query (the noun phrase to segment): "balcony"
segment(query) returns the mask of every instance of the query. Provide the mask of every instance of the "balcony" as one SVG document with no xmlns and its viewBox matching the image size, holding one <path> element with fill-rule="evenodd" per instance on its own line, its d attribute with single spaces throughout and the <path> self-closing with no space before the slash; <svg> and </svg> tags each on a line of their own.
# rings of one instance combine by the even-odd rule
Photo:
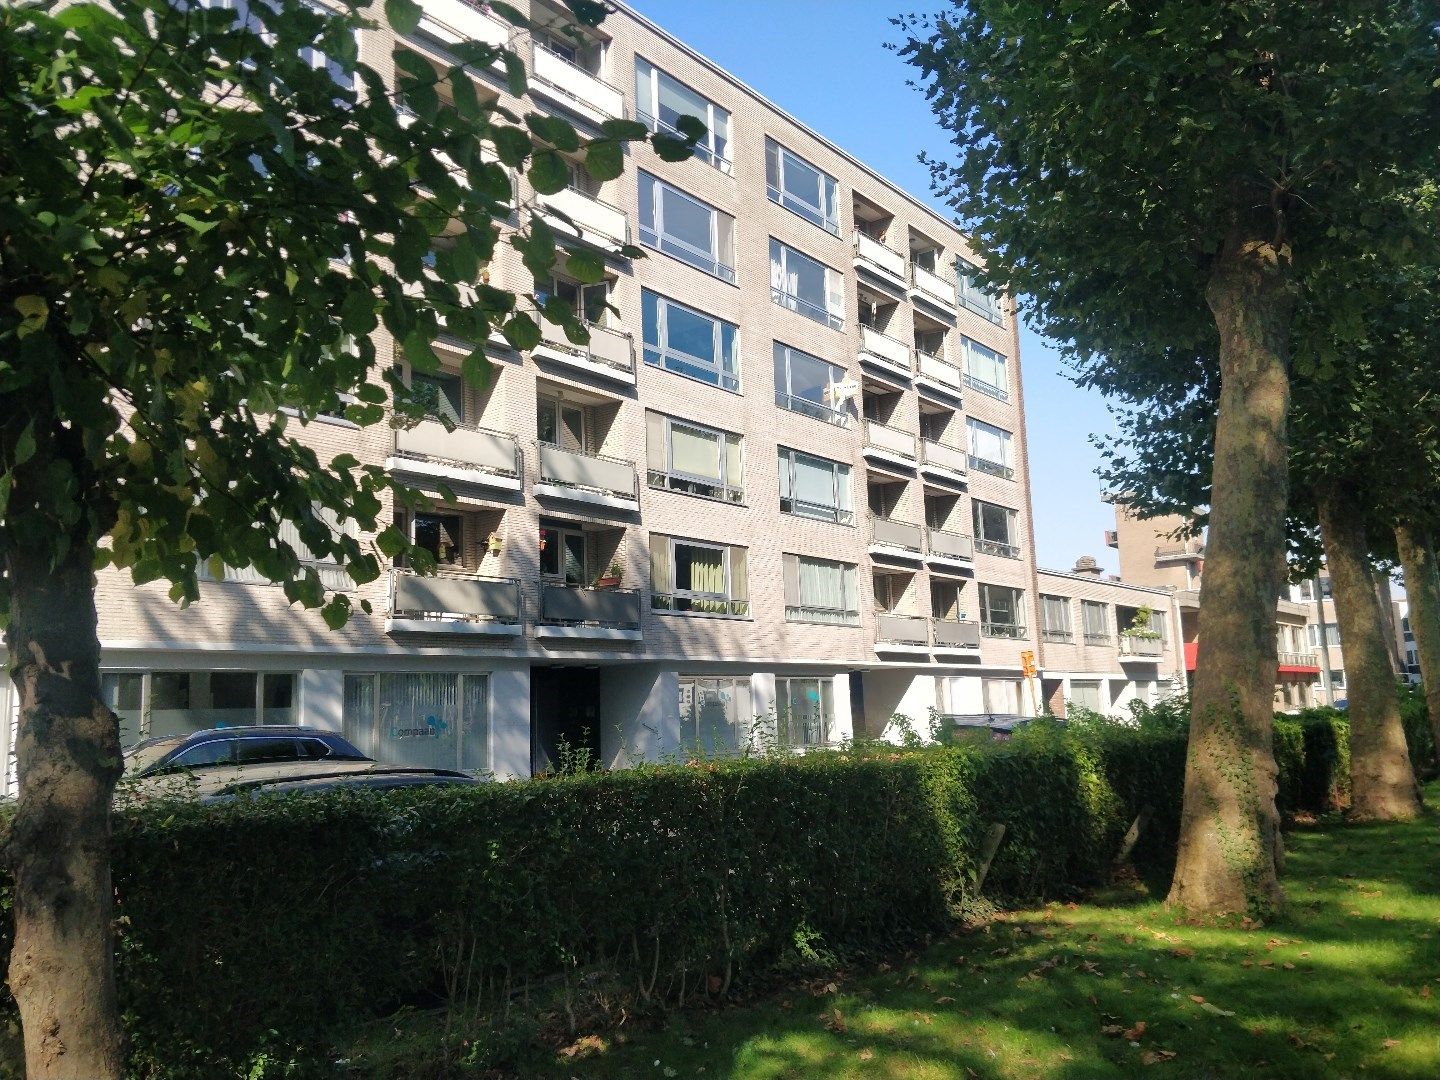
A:
<svg viewBox="0 0 1440 1080">
<path fill-rule="evenodd" d="M 863 454 L 908 470 L 916 467 L 918 436 L 914 433 L 891 427 L 874 420 L 866 420 L 865 425 L 866 436 Z"/>
<path fill-rule="evenodd" d="M 1312 652 L 1295 652 L 1279 651 L 1278 656 L 1278 663 L 1281 674 L 1319 674 L 1320 670 L 1319 654 Z"/>
<path fill-rule="evenodd" d="M 964 374 L 964 385 L 968 388 L 975 390 L 986 396 L 1007 404 L 1010 398 L 1008 390 L 968 374 Z"/>
<path fill-rule="evenodd" d="M 932 477 L 955 484 L 963 485 L 966 481 L 968 456 L 963 450 L 931 439 L 921 438 L 920 443 L 920 471 L 928 477 Z"/>
<path fill-rule="evenodd" d="M 1119 652 L 1122 660 L 1126 659 L 1144 661 L 1158 661 L 1164 656 L 1165 644 L 1162 639 L 1122 635 L 1119 639 Z"/>
<path fill-rule="evenodd" d="M 959 368 L 941 356 L 916 349 L 918 374 L 916 380 L 917 390 L 929 396 L 956 402 L 962 400 L 963 374 Z"/>
<path fill-rule="evenodd" d="M 385 461 L 386 469 L 397 474 L 456 482 L 508 492 L 521 491 L 520 450 L 513 435 L 463 424 L 449 431 L 440 421 L 424 420 L 413 427 L 395 429 L 395 453 Z"/>
<path fill-rule="evenodd" d="M 929 619 L 917 616 L 894 614 L 876 614 L 876 652 L 929 654 Z"/>
<path fill-rule="evenodd" d="M 955 570 L 969 570 L 973 569 L 974 543 L 972 536 L 935 529 L 928 529 L 925 561 L 934 571 L 942 574 Z"/>
<path fill-rule="evenodd" d="M 396 569 L 391 572 L 390 593 L 390 613 L 386 620 L 386 633 L 498 636 L 518 636 L 522 627 L 522 604 L 518 580 L 445 572 L 423 577 L 408 569 Z"/>
<path fill-rule="evenodd" d="M 550 99 L 564 108 L 597 125 L 624 116 L 624 104 L 622 92 L 594 74 L 575 65 L 552 50 L 541 40 L 533 39 L 531 92 Z"/>
<path fill-rule="evenodd" d="M 934 652 L 962 652 L 979 649 L 980 644 L 980 627 L 978 623 L 964 620 L 931 619 L 931 638 Z"/>
<path fill-rule="evenodd" d="M 909 295 L 912 301 L 925 304 L 928 308 L 938 311 L 953 321 L 957 312 L 956 299 L 956 287 L 953 282 L 948 282 L 938 274 L 918 265 L 912 264 L 911 269 Z"/>
<path fill-rule="evenodd" d="M 587 325 L 591 339 L 587 345 L 577 345 L 563 339 L 563 334 L 553 324 L 545 323 L 542 328 L 547 338 L 531 352 L 535 358 L 548 361 L 594 376 L 633 386 L 636 382 L 633 342 L 631 335 L 594 325 Z"/>
<path fill-rule="evenodd" d="M 598 589 L 576 588 L 545 581 L 542 585 L 540 618 L 535 628 L 535 637 L 545 639 L 571 639 L 621 641 L 640 641 L 642 637 L 642 598 L 639 589 Z"/>
<path fill-rule="evenodd" d="M 589 194 L 570 186 L 551 194 L 537 194 L 538 209 L 544 218 L 561 237 L 568 236 L 607 252 L 616 253 L 629 242 L 628 219 L 624 211 Z"/>
<path fill-rule="evenodd" d="M 854 265 L 857 271 L 864 272 L 892 290 L 903 294 L 907 288 L 906 257 L 858 230 L 854 234 Z"/>
<path fill-rule="evenodd" d="M 635 464 L 631 461 L 564 449 L 548 443 L 537 443 L 539 460 L 539 482 L 534 490 L 537 496 L 631 511 L 639 510 L 639 481 Z"/>
<path fill-rule="evenodd" d="M 1203 558 L 1205 551 L 1205 545 L 1197 540 L 1183 545 L 1157 547 L 1155 551 L 1155 561 L 1157 565 L 1167 565 L 1175 563 L 1182 563 Z"/>
<path fill-rule="evenodd" d="M 861 325 L 861 350 L 859 359 L 878 367 L 882 372 L 897 376 L 908 382 L 913 373 L 911 350 L 904 342 L 883 333 L 872 327 Z"/>
<path fill-rule="evenodd" d="M 886 517 L 871 517 L 871 540 L 868 551 L 874 556 L 919 561 L 923 547 L 924 532 L 919 526 Z"/>
<path fill-rule="evenodd" d="M 414 35 L 447 46 L 468 42 L 474 42 L 499 48 L 504 47 L 510 42 L 512 26 L 480 9 L 480 5 L 462 0 L 420 0 L 421 16 Z"/>
</svg>

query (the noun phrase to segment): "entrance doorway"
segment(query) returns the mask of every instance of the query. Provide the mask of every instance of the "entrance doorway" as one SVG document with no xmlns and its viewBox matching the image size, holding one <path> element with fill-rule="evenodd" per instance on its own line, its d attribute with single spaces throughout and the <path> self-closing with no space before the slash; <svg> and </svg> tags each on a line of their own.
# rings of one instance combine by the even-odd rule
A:
<svg viewBox="0 0 1440 1080">
<path fill-rule="evenodd" d="M 532 775 L 557 770 L 568 765 L 585 764 L 593 767 L 599 765 L 601 747 L 600 670 L 578 667 L 531 667 L 531 737 Z"/>
</svg>

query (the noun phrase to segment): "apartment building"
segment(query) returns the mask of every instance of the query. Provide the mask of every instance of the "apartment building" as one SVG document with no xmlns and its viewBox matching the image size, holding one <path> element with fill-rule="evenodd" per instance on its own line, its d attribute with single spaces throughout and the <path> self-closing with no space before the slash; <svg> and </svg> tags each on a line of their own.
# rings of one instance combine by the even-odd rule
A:
<svg viewBox="0 0 1440 1080">
<path fill-rule="evenodd" d="M 358 612 L 336 633 L 244 569 L 204 583 L 201 602 L 181 611 L 157 584 L 139 587 L 107 570 L 98 585 L 106 692 L 127 740 L 227 723 L 301 722 L 339 731 L 380 759 L 524 776 L 553 767 L 567 748 L 611 765 L 741 746 L 755 725 L 787 746 L 804 747 L 882 731 L 893 713 L 1022 711 L 1021 652 L 1036 649 L 1035 574 L 1019 351 L 1013 304 L 976 287 L 969 241 L 951 223 L 632 10 L 622 6 L 580 42 L 559 33 L 563 7 L 517 2 L 536 29 L 521 32 L 470 0 L 424 0 L 419 28 L 399 41 L 387 28 L 360 33 L 361 60 L 386 73 L 397 45 L 444 67 L 456 41 L 508 42 L 531 76 L 526 98 L 513 99 L 499 70 L 472 70 L 476 93 L 513 111 L 562 115 L 584 132 L 623 115 L 666 130 L 684 113 L 701 116 L 710 131 L 693 160 L 667 164 L 645 146 L 633 147 L 622 178 L 597 184 L 577 165 L 569 188 L 542 197 L 518 178 L 512 228 L 541 215 L 571 250 L 603 254 L 606 281 L 586 286 L 559 271 L 537 286 L 505 243 L 486 272 L 492 285 L 569 302 L 592 327 L 588 346 L 570 345 L 555 327 L 527 354 L 488 342 L 494 377 L 481 389 L 458 377 L 468 342 L 437 340 L 445 372 L 412 373 L 399 346 L 378 332 L 376 346 L 433 398 L 433 419 L 408 428 L 318 420 L 303 430 L 316 449 L 386 466 L 431 502 L 396 519 L 442 566 L 433 578 L 393 565 L 379 582 L 355 588 L 336 567 L 320 567 L 329 585 L 350 590 Z M 640 244 L 646 258 L 626 259 L 624 244 Z"/>
<path fill-rule="evenodd" d="M 1310 691 L 1315 704 L 1342 702 L 1347 698 L 1347 683 L 1342 643 L 1329 574 L 1323 568 L 1316 577 L 1290 586 L 1290 599 L 1305 606 L 1304 639 L 1320 663 Z M 1377 575 L 1376 590 L 1382 613 L 1386 621 L 1387 643 L 1398 676 L 1410 681 L 1418 681 L 1418 657 L 1413 637 L 1409 627 L 1407 601 L 1394 598 L 1388 576 Z"/>
<path fill-rule="evenodd" d="M 1046 712 L 1064 718 L 1071 704 L 1109 715 L 1124 715 L 1132 703 L 1153 704 L 1186 686 L 1182 626 L 1175 588 L 1135 585 L 1107 575 L 1092 556 L 1082 556 L 1070 571 L 1038 569 L 1038 607 L 1042 674 L 1041 689 Z"/>
<path fill-rule="evenodd" d="M 1171 588 L 1179 616 L 1184 668 L 1188 678 L 1195 669 L 1199 645 L 1199 609 L 1205 550 L 1203 537 L 1182 538 L 1189 523 L 1179 515 L 1141 519 L 1120 499 L 1114 500 L 1117 527 L 1106 535 L 1106 543 L 1118 551 L 1123 582 Z M 1309 613 L 1305 604 L 1288 592 L 1276 601 L 1278 671 L 1275 695 L 1276 709 L 1293 711 L 1323 702 L 1318 688 L 1321 677 L 1320 659 L 1307 629 Z"/>
</svg>

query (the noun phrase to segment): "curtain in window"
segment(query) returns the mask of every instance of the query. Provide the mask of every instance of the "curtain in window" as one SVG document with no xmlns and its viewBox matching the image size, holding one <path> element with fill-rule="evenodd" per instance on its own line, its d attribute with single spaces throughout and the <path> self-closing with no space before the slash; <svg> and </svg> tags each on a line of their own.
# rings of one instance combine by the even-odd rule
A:
<svg viewBox="0 0 1440 1080">
<path fill-rule="evenodd" d="M 413 673 L 409 674 L 380 674 L 377 679 L 376 757 L 383 761 L 418 767 L 455 769 L 457 761 L 460 720 L 459 676 L 436 673 Z"/>
<path fill-rule="evenodd" d="M 725 484 L 734 491 L 740 491 L 743 487 L 743 460 L 741 448 L 741 436 L 734 434 L 725 434 Z"/>
<path fill-rule="evenodd" d="M 646 431 L 647 469 L 653 473 L 663 473 L 668 471 L 667 451 L 665 436 L 666 418 L 658 413 L 646 411 Z"/>
<path fill-rule="evenodd" d="M 834 464 L 826 460 L 799 453 L 793 453 L 793 496 L 797 503 L 805 503 L 809 506 L 796 506 L 796 513 L 820 514 L 829 517 L 833 516 L 836 508 Z"/>
<path fill-rule="evenodd" d="M 654 593 L 667 594 L 674 592 L 674 577 L 670 560 L 671 544 L 670 538 L 652 533 L 649 538 L 651 557 L 651 586 Z"/>
<path fill-rule="evenodd" d="M 1006 366 L 1006 357 L 968 338 L 964 340 L 966 373 L 978 380 L 996 388 L 1003 388 L 1007 387 Z"/>
<path fill-rule="evenodd" d="M 462 675 L 464 694 L 464 716 L 461 737 L 459 769 L 469 771 L 488 771 L 491 767 L 489 745 L 488 679 L 485 675 Z"/>
<path fill-rule="evenodd" d="M 771 280 L 772 289 L 783 295 L 794 296 L 798 288 L 798 281 L 787 262 L 785 246 L 771 237 L 770 244 Z"/>
<path fill-rule="evenodd" d="M 1102 711 L 1101 689 L 1099 681 L 1072 681 L 1070 700 L 1075 705 L 1097 712 Z"/>
<path fill-rule="evenodd" d="M 973 419 L 969 419 L 970 453 L 981 459 L 1009 466 L 1009 433 Z"/>
<path fill-rule="evenodd" d="M 1061 597 L 1041 596 L 1041 605 L 1042 628 L 1047 631 L 1054 632 L 1069 632 L 1071 628 L 1069 600 Z"/>
<path fill-rule="evenodd" d="M 1012 680 L 984 679 L 982 683 L 982 692 L 984 709 L 987 713 L 1014 714 L 1019 713 L 1020 682 Z"/>
<path fill-rule="evenodd" d="M 725 581 L 724 550 L 702 547 L 676 542 L 675 547 L 675 586 L 677 590 L 726 596 Z"/>
<path fill-rule="evenodd" d="M 1087 636 L 1102 637 L 1110 637 L 1107 606 L 1101 603 L 1089 601 L 1082 601 L 1082 611 L 1084 632 Z"/>
<path fill-rule="evenodd" d="M 721 441 L 717 433 L 696 428 L 672 420 L 669 425 L 670 441 L 671 471 L 702 477 L 719 482 L 722 478 L 720 455 Z"/>
</svg>

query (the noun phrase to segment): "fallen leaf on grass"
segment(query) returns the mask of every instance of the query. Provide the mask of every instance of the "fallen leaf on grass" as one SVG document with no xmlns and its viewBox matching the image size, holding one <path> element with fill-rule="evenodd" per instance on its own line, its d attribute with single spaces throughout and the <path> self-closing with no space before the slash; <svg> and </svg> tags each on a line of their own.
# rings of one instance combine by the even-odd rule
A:
<svg viewBox="0 0 1440 1080">
<path fill-rule="evenodd" d="M 1423 998 L 1431 998 L 1431 990 L 1429 984 L 1424 984 L 1419 991 L 1419 996 Z"/>
<path fill-rule="evenodd" d="M 1296 968 L 1294 964 L 1290 962 L 1285 962 L 1281 965 L 1284 970 L 1295 970 Z"/>
<path fill-rule="evenodd" d="M 1232 1011 L 1222 1009 L 1209 1002 L 1201 1002 L 1201 1008 L 1213 1014 L 1224 1017 L 1232 1017 L 1236 1014 Z"/>
<path fill-rule="evenodd" d="M 857 1056 L 860 1060 L 867 1061 L 871 1060 L 874 1056 L 872 1049 L 864 1048 L 859 1051 Z"/>
<path fill-rule="evenodd" d="M 824 1026 L 829 1030 L 838 1034 L 843 1034 L 848 1030 L 848 1026 L 841 1013 L 838 1009 L 832 1009 L 829 1014 L 822 1014 L 821 1018 L 824 1022 Z"/>
<path fill-rule="evenodd" d="M 1181 946 L 1170 950 L 1171 955 L 1178 959 L 1186 959 L 1194 957 L 1196 953 L 1195 949 L 1187 946 Z"/>
<path fill-rule="evenodd" d="M 938 1006 L 954 1003 L 956 999 L 950 996 L 942 996 L 936 999 L 935 1004 Z"/>
<path fill-rule="evenodd" d="M 1382 1046 L 1385 1049 L 1390 1049 L 1399 1045 L 1400 1041 L 1398 1039 L 1388 1038 L 1383 1041 Z"/>
<path fill-rule="evenodd" d="M 1176 1052 L 1168 1050 L 1150 1050 L 1148 1049 L 1141 1052 L 1140 1059 L 1143 1065 L 1151 1065 L 1165 1062 L 1176 1058 Z"/>
<path fill-rule="evenodd" d="M 1123 1036 L 1127 1041 L 1136 1042 L 1142 1037 L 1146 1028 L 1146 1021 L 1137 1021 L 1134 1026 L 1124 1031 Z"/>
<path fill-rule="evenodd" d="M 1107 1037 L 1119 1038 L 1125 1030 L 1122 1024 L 1106 1024 L 1101 1026 L 1101 1034 Z"/>
<path fill-rule="evenodd" d="M 1200 1004 L 1205 1004 L 1206 1000 L 1203 996 L 1193 994 L 1189 996 L 1191 1001 Z"/>
</svg>

